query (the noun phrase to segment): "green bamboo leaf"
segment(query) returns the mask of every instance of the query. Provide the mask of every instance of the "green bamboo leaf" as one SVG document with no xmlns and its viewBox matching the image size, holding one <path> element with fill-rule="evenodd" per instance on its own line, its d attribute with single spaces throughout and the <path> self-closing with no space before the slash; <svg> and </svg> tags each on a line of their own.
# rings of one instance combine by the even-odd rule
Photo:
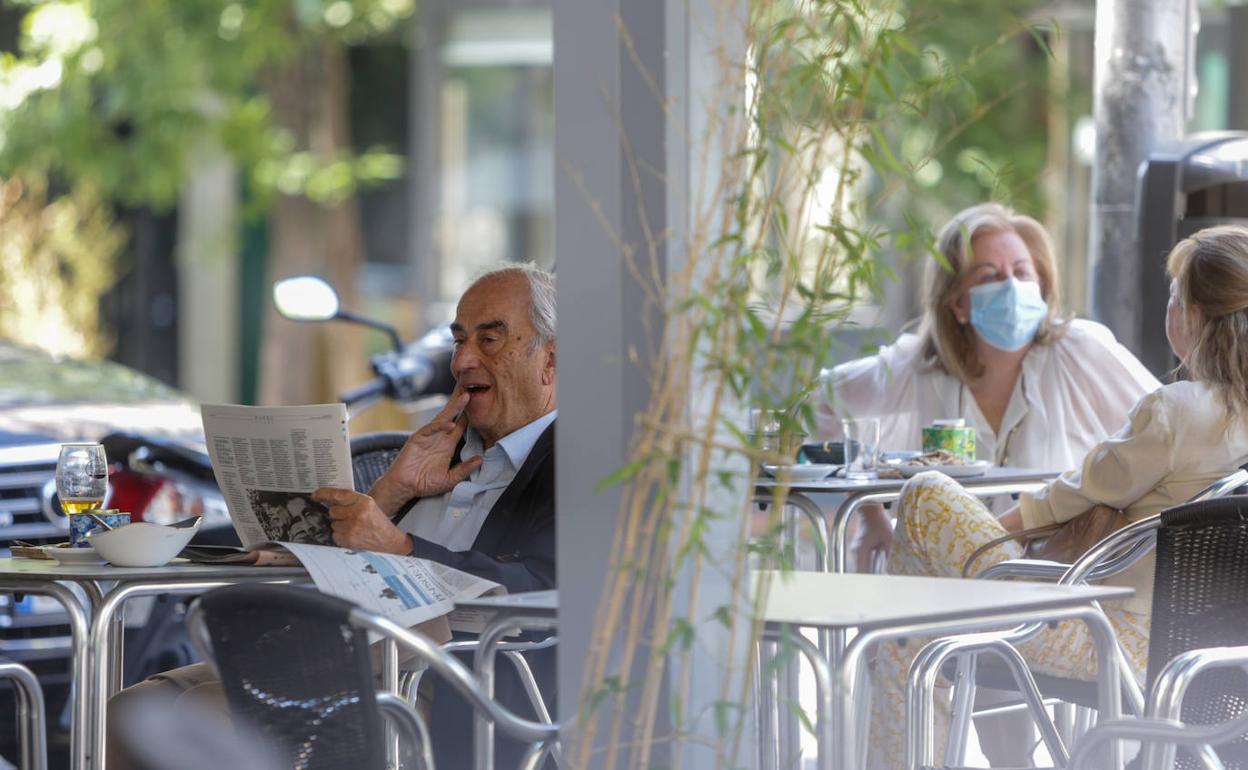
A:
<svg viewBox="0 0 1248 770">
<path fill-rule="evenodd" d="M 648 456 L 639 458 L 612 472 L 598 483 L 595 488 L 595 493 L 599 493 L 612 486 L 632 478 L 640 471 L 650 463 L 652 457 Z"/>
</svg>

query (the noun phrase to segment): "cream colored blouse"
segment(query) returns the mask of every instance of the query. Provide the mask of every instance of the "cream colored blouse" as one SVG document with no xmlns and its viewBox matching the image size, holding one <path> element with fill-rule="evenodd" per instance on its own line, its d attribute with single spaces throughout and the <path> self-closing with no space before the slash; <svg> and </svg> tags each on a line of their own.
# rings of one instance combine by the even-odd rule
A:
<svg viewBox="0 0 1248 770">
<path fill-rule="evenodd" d="M 919 336 L 907 333 L 875 355 L 843 364 L 824 374 L 832 398 L 817 407 L 819 438 L 824 440 L 842 437 L 841 418 L 845 416 L 878 416 L 881 420 L 880 449 L 888 451 L 921 449 L 921 428 L 936 419 L 961 418 L 977 430 L 977 457 L 1001 465 L 1059 471 L 1076 467 L 1090 448 L 1125 423 L 1132 404 L 1161 385 L 1102 324 L 1079 319 L 1068 322 L 1065 334 L 1051 344 L 1033 346 L 1024 358 L 1022 374 L 1010 399 L 999 432 L 994 433 L 980 411 L 971 392 L 959 380 L 922 362 Z"/>
<path fill-rule="evenodd" d="M 1074 470 L 1068 471 L 1039 492 L 1021 497 L 1021 514 L 1025 528 L 1067 521 L 1099 503 L 1123 509 L 1131 519 L 1137 520 L 1183 502 L 1209 484 L 1248 462 L 1248 420 L 1228 415 L 1222 396 L 1213 388 L 1201 382 L 1179 382 L 1165 386 L 1141 399 L 1131 411 L 1128 424 L 1094 447 Z M 1150 612 L 1154 558 L 1151 554 L 1125 572 L 1105 582 L 1135 588 L 1137 595 L 1123 604 L 1127 610 Z"/>
</svg>

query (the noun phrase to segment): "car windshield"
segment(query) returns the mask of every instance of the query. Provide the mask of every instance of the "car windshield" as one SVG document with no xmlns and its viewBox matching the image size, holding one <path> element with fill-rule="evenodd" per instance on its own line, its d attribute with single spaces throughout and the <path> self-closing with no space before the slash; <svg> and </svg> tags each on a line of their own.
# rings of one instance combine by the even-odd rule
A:
<svg viewBox="0 0 1248 770">
<path fill-rule="evenodd" d="M 114 363 L 55 357 L 42 352 L 0 341 L 0 407 L 70 403 L 130 403 L 185 400 L 176 391 L 146 376 Z"/>
</svg>

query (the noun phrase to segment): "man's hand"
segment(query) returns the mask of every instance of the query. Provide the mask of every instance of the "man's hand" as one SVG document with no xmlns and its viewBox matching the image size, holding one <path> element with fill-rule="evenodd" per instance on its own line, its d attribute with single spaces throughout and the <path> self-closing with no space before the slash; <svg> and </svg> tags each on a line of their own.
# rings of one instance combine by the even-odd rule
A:
<svg viewBox="0 0 1248 770">
<path fill-rule="evenodd" d="M 870 573 L 874 554 L 879 551 L 887 555 L 894 537 L 892 522 L 881 504 L 864 504 L 859 511 L 862 524 L 861 533 L 855 545 L 856 553 L 857 573 Z"/>
<path fill-rule="evenodd" d="M 469 395 L 457 387 L 444 408 L 432 421 L 412 434 L 391 466 L 374 485 L 370 493 L 383 514 L 392 515 L 403 505 L 413 499 L 439 495 L 447 492 L 477 469 L 482 461 L 480 457 L 469 459 L 452 467 L 453 454 L 467 427 L 467 417 L 459 413 L 468 405 Z"/>
<path fill-rule="evenodd" d="M 312 498 L 327 506 L 332 520 L 333 541 L 342 547 L 396 554 L 409 554 L 412 549 L 411 537 L 393 524 L 370 496 L 349 490 L 329 487 L 317 489 Z"/>
</svg>

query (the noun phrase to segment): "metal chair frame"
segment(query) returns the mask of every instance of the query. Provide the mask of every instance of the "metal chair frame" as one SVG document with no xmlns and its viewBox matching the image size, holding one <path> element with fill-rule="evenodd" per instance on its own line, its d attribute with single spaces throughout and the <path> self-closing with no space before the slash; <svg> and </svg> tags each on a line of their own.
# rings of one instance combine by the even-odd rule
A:
<svg viewBox="0 0 1248 770">
<path fill-rule="evenodd" d="M 520 770 L 537 770 L 559 738 L 559 725 L 535 722 L 519 717 L 487 695 L 474 675 L 469 669 L 427 637 L 404 628 L 384 617 L 356 607 L 349 612 L 348 621 L 354 627 L 373 632 L 393 641 L 400 647 L 427 663 L 428 668 L 446 680 L 476 710 L 513 737 L 530 744 L 520 765 Z M 383 715 L 392 720 L 420 750 L 422 760 L 428 770 L 434 769 L 427 725 L 412 705 L 396 693 L 378 692 L 377 704 Z M 200 605 L 197 600 L 188 611 L 187 622 L 194 642 L 205 660 L 214 661 L 211 642 Z"/>
<path fill-rule="evenodd" d="M 1144 718 L 1108 722 L 1092 729 L 1077 746 L 1071 758 L 1071 770 L 1086 768 L 1101 747 L 1108 742 L 1122 740 L 1136 740 L 1144 742 L 1140 768 L 1144 770 L 1162 770 L 1173 765 L 1176 747 L 1180 745 L 1196 749 L 1207 767 L 1222 767 L 1220 762 L 1210 748 L 1234 739 L 1248 732 L 1248 710 L 1234 719 L 1215 725 L 1201 726 L 1186 726 L 1181 721 L 1182 704 L 1187 691 L 1198 675 L 1219 668 L 1248 668 L 1248 645 L 1194 650 L 1176 656 L 1163 668 L 1150 691 Z"/>
<path fill-rule="evenodd" d="M 27 666 L 14 662 L 1 662 L 0 667 L 0 680 L 10 681 L 14 686 L 17 703 L 18 738 L 20 767 L 24 770 L 46 770 L 48 765 L 46 731 L 44 720 L 45 703 L 42 689 L 35 674 Z"/>
<path fill-rule="evenodd" d="M 989 651 L 1006 661 L 1014 677 L 1014 681 L 1055 762 L 1061 767 L 1069 751 L 1044 708 L 1044 699 L 1029 671 L 1020 671 L 1012 662 L 1018 656 L 1015 646 L 1029 640 L 1042 631 L 1046 624 L 1027 624 L 1002 632 L 951 637 L 930 643 L 913 662 L 907 686 L 907 766 L 913 768 L 934 765 L 934 716 L 929 707 L 936 675 L 947 660 L 957 657 L 953 709 L 944 759 L 946 768 L 962 764 L 974 701 L 976 655 Z M 1156 514 L 1133 523 L 1105 537 L 1071 565 L 1047 560 L 1022 559 L 1010 560 L 986 568 L 976 576 L 981 579 L 1025 578 L 1056 581 L 1059 585 L 1078 585 L 1116 575 L 1133 565 L 1154 547 L 1162 515 Z M 1145 714 L 1144 696 L 1121 645 L 1116 645 L 1116 658 L 1126 696 L 1126 706 L 1137 715 Z M 1187 503 L 1223 497 L 1248 483 L 1248 470 L 1240 469 L 1197 492 Z"/>
</svg>

